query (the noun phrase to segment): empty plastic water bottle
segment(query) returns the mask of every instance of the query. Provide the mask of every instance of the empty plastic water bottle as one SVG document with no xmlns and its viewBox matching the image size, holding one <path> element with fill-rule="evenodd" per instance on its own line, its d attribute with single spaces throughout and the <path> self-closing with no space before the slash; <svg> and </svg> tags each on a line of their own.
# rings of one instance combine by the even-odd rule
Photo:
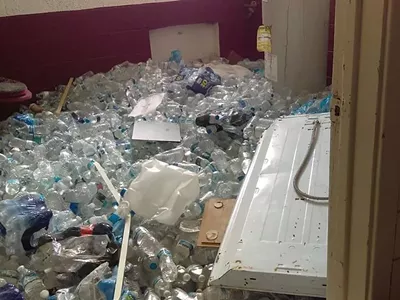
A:
<svg viewBox="0 0 400 300">
<path fill-rule="evenodd" d="M 179 300 L 188 300 L 192 298 L 183 290 L 179 288 L 174 288 L 172 292 L 174 299 Z"/>
<path fill-rule="evenodd" d="M 188 274 L 189 273 L 192 280 L 193 281 L 197 283 L 201 283 L 205 281 L 206 279 L 206 278 L 203 274 L 203 267 L 199 265 L 195 264 L 194 265 L 190 265 L 186 270 Z"/>
<path fill-rule="evenodd" d="M 133 239 L 141 250 L 149 256 L 153 256 L 157 255 L 160 262 L 160 267 L 162 274 L 163 279 L 167 282 L 172 282 L 176 280 L 177 276 L 177 269 L 175 264 L 172 259 L 171 253 L 166 249 L 161 247 L 161 244 L 152 236 L 148 230 L 143 227 L 139 227 L 135 230 L 135 234 Z"/>
<path fill-rule="evenodd" d="M 156 276 L 156 277 L 152 279 L 151 285 L 157 295 L 161 297 L 167 297 L 171 295 L 171 284 L 167 282 L 160 276 Z"/>
<path fill-rule="evenodd" d="M 171 253 L 165 248 L 162 248 L 157 255 L 160 261 L 160 271 L 161 269 L 163 279 L 168 282 L 172 282 L 176 280 L 177 276 L 177 268 L 174 262 L 173 261 Z"/>
<path fill-rule="evenodd" d="M 153 291 L 149 289 L 148 288 L 145 294 L 145 298 L 143 299 L 148 300 L 161 300 L 161 298 Z"/>
<path fill-rule="evenodd" d="M 18 267 L 18 269 L 20 277 L 20 285 L 23 289 L 27 299 L 35 300 L 40 299 L 45 299 L 49 296 L 49 292 L 47 291 L 45 286 L 43 282 L 37 274 L 33 271 L 29 270 L 23 266 Z"/>
<path fill-rule="evenodd" d="M 19 138 L 12 138 L 9 143 L 9 146 L 14 148 L 18 148 L 22 150 L 26 150 L 33 149 L 36 144 L 32 141 L 28 140 L 24 140 Z"/>
<path fill-rule="evenodd" d="M 191 276 L 190 275 L 186 270 L 187 269 L 183 266 L 179 265 L 177 267 L 178 274 L 177 279 L 178 281 L 182 281 L 187 282 L 191 280 Z"/>
<path fill-rule="evenodd" d="M 212 300 L 216 299 L 221 300 L 244 300 L 248 298 L 249 296 L 249 292 L 245 291 L 235 290 L 228 290 L 213 286 L 209 286 L 211 287 L 208 287 L 201 293 L 202 299 L 207 300 Z"/>
<path fill-rule="evenodd" d="M 20 180 L 16 179 L 10 179 L 6 181 L 6 183 L 5 190 L 7 194 L 11 196 L 15 196 L 20 190 L 21 189 L 21 185 Z"/>
</svg>

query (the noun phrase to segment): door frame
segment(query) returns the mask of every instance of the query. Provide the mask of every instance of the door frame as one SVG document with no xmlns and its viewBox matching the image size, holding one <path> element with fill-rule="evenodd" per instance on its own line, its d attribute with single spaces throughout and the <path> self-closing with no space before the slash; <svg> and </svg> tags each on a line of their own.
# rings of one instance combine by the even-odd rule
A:
<svg viewBox="0 0 400 300">
<path fill-rule="evenodd" d="M 400 2 L 396 0 L 336 0 L 336 9 L 333 84 L 333 100 L 331 106 L 331 154 L 328 250 L 328 279 L 327 294 L 328 300 L 390 299 L 392 266 L 395 241 L 400 179 L 400 100 L 398 96 L 400 89 Z"/>
</svg>

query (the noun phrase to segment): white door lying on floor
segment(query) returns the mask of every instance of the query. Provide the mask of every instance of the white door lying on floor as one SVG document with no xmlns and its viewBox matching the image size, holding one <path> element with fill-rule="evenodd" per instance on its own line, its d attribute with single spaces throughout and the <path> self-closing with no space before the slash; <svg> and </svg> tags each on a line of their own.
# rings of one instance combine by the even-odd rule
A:
<svg viewBox="0 0 400 300">
<path fill-rule="evenodd" d="M 318 118 L 321 125 L 316 146 L 311 158 L 299 182 L 300 189 L 314 196 L 327 197 L 329 189 L 330 114 L 291 116 L 277 120 L 265 133 L 261 140 L 242 188 L 211 276 L 210 284 L 227 287 L 278 293 L 324 297 L 326 289 L 327 263 L 327 241 L 328 207 L 327 202 L 316 203 L 300 200 L 293 187 L 293 179 L 308 150 L 315 122 Z"/>
</svg>

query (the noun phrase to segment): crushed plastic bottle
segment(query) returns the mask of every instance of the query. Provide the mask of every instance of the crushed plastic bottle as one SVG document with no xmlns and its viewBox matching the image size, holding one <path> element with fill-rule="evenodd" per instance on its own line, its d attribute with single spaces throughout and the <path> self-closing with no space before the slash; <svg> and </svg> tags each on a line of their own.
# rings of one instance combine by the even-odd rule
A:
<svg viewBox="0 0 400 300">
<path fill-rule="evenodd" d="M 32 299 L 30 300 L 39 299 L 45 299 L 49 296 L 49 292 L 47 291 L 45 286 L 43 282 L 38 275 L 33 271 L 27 269 L 23 266 L 18 267 L 18 269 L 20 276 L 20 285 L 24 291 L 24 293 L 27 299 Z"/>
</svg>

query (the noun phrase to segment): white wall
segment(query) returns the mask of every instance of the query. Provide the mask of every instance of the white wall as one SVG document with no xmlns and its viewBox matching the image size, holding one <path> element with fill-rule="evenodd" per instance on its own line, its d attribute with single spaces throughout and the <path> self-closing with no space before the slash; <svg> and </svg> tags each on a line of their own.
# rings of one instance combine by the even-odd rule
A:
<svg viewBox="0 0 400 300">
<path fill-rule="evenodd" d="M 184 61 L 190 61 L 198 59 L 211 57 L 220 54 L 219 45 L 219 31 L 218 24 L 194 24 L 190 25 L 174 26 L 149 31 L 150 32 L 150 42 L 152 58 L 157 61 L 167 61 L 172 50 L 180 50 Z"/>
<path fill-rule="evenodd" d="M 175 0 L 0 0 L 0 17 L 9 16 L 53 12 L 77 10 L 105 7 L 126 5 L 158 2 L 177 1 Z"/>
</svg>

